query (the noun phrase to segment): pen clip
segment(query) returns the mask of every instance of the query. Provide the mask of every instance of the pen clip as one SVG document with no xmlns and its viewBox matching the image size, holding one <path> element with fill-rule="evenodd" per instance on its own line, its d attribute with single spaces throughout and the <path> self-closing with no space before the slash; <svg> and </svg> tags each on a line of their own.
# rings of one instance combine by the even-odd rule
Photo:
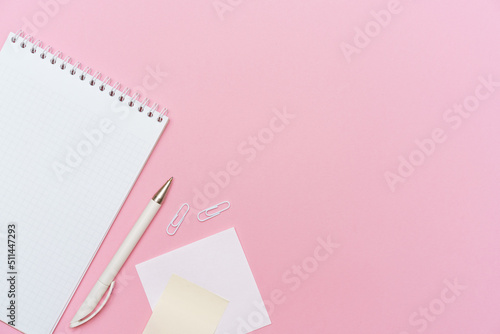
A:
<svg viewBox="0 0 500 334">
<path fill-rule="evenodd" d="M 110 297 L 115 284 L 114 280 L 110 285 L 100 304 L 88 315 L 85 317 L 77 321 L 73 322 L 71 322 L 70 327 L 73 328 L 81 325 L 85 323 L 90 320 L 98 314 L 107 302 L 108 301 Z"/>
</svg>

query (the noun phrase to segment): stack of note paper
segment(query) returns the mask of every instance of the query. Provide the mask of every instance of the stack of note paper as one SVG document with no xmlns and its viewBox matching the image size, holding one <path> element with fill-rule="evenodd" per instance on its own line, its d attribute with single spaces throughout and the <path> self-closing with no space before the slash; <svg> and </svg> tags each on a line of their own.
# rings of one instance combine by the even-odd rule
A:
<svg viewBox="0 0 500 334">
<path fill-rule="evenodd" d="M 153 313 L 144 333 L 196 334 L 245 334 L 270 324 L 271 322 L 235 230 L 233 228 L 193 243 L 147 261 L 136 266 L 141 281 Z"/>
</svg>

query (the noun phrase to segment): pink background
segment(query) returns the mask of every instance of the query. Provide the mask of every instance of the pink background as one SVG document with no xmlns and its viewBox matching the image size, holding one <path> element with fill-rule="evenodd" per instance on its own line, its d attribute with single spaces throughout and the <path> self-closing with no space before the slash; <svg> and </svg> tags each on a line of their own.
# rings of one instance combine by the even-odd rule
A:
<svg viewBox="0 0 500 334">
<path fill-rule="evenodd" d="M 475 93 L 481 75 L 500 81 L 499 0 L 400 1 L 399 11 L 379 32 L 371 12 L 387 8 L 392 1 L 222 0 L 232 8 L 219 16 L 212 1 L 71 1 L 42 9 L 55 0 L 0 1 L 0 40 L 29 22 L 37 24 L 35 37 L 129 87 L 142 85 L 151 67 L 168 72 L 146 96 L 170 109 L 171 121 L 54 333 L 141 333 L 151 313 L 134 265 L 235 225 L 263 298 L 269 302 L 273 324 L 256 332 L 260 334 L 279 333 L 455 333 L 500 334 L 500 261 L 499 156 L 500 86 L 456 129 L 442 118 L 446 111 Z M 67 325 L 154 191 L 171 175 L 176 179 L 167 202 L 120 273 L 116 290 L 104 310 L 89 323 L 72 331 Z M 232 209 L 205 223 L 197 222 L 194 209 L 175 237 L 166 236 L 165 227 L 183 202 L 192 204 L 195 191 L 207 188 L 211 199 L 200 209 L 225 200 L 231 201 Z M 434 128 L 441 128 L 447 138 L 392 192 L 385 179 L 385 172 L 397 173 L 400 155 L 407 159 L 418 147 L 415 141 L 430 138 Z M 237 147 L 250 148 L 249 135 L 268 139 L 274 107 L 296 116 L 248 162 Z M 369 26 L 372 40 L 348 61 L 341 51 L 342 42 L 352 44 L 358 27 Z M 312 258 L 319 239 L 328 237 L 342 245 L 316 267 Z M 224 170 L 233 159 L 241 168 L 224 187 L 215 188 L 210 174 Z M 445 295 L 449 303 L 440 302 L 446 280 L 456 280 L 465 290 Z M 309 272 L 301 277 L 290 271 L 304 264 Z M 1 333 L 17 332 L 0 323 Z M 420 322 L 415 325 L 409 319 L 415 311 Z M 284 296 L 273 302 L 271 297 L 281 291 Z M 423 155 L 414 152 L 412 157 L 420 163 Z M 428 318 L 418 315 L 431 307 Z"/>
</svg>

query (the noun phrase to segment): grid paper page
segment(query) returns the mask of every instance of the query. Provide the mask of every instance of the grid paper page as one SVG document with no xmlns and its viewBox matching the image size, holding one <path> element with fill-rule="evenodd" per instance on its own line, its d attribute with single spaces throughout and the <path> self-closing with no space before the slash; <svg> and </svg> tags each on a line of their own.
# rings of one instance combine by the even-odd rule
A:
<svg viewBox="0 0 500 334">
<path fill-rule="evenodd" d="M 21 49 L 20 42 L 11 43 L 12 33 L 0 53 L 0 243 L 0 261 L 3 273 L 7 272 L 6 237 L 7 225 L 17 223 L 16 240 L 16 328 L 26 333 L 43 334 L 52 332 L 154 147 L 167 122 L 166 117 L 161 123 L 154 117 L 146 117 L 147 110 L 142 113 L 104 92 L 89 84 L 89 80 L 79 80 L 79 73 L 71 75 L 69 65 L 64 71 L 60 67 L 60 59 L 56 65 L 50 62 L 51 54 L 45 60 L 30 52 L 31 44 Z M 2 295 L 8 291 L 8 281 L 2 277 L 0 285 Z M 3 297 L 0 300 L 0 309 L 6 310 L 10 301 Z M 1 311 L 0 320 L 8 323 L 6 312 Z"/>
</svg>

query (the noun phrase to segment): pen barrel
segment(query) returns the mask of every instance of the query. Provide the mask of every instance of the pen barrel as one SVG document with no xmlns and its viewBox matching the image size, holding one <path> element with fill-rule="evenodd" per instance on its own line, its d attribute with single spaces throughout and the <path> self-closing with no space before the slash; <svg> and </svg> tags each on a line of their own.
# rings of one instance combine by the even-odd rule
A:
<svg viewBox="0 0 500 334">
<path fill-rule="evenodd" d="M 101 276 L 100 275 L 99 281 L 108 286 L 110 285 L 135 247 L 138 242 L 153 219 L 161 206 L 161 205 L 152 200 L 151 199 L 147 206 L 117 251 Z"/>
</svg>

